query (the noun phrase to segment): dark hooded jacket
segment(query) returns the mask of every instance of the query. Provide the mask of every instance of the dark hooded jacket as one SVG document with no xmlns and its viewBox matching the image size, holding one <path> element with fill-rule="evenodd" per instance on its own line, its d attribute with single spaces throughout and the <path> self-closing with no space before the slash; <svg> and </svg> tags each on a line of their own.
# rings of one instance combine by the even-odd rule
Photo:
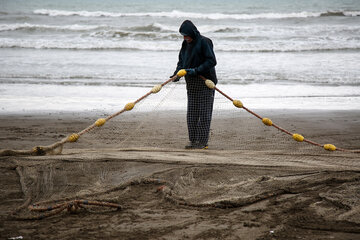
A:
<svg viewBox="0 0 360 240">
<path fill-rule="evenodd" d="M 195 68 L 197 75 L 201 75 L 208 79 L 212 80 L 215 84 L 217 83 L 216 70 L 215 72 L 216 58 L 213 49 L 213 45 L 212 41 L 208 38 L 201 35 L 194 24 L 190 20 L 185 20 L 180 27 L 179 31 L 182 35 L 191 37 L 193 40 L 189 45 L 184 39 L 181 49 L 179 53 L 179 59 L 176 70 L 174 74 L 176 74 L 180 69 L 184 69 Z M 197 77 L 184 76 L 186 80 L 188 88 L 190 86 L 204 85 L 204 81 Z"/>
</svg>

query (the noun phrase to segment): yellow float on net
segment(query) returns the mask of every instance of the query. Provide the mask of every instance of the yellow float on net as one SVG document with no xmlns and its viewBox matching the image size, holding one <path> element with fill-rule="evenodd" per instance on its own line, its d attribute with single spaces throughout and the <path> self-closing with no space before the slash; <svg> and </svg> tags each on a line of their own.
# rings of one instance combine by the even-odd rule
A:
<svg viewBox="0 0 360 240">
<path fill-rule="evenodd" d="M 102 126 L 106 123 L 106 119 L 102 118 L 99 118 L 95 123 L 96 126 L 98 127 Z"/>
<path fill-rule="evenodd" d="M 129 111 L 133 109 L 135 105 L 135 103 L 131 102 L 132 103 L 127 103 L 125 106 L 125 110 Z"/>
<path fill-rule="evenodd" d="M 214 82 L 208 79 L 204 81 L 206 82 L 205 83 L 208 88 L 213 89 L 215 88 L 215 86 Z"/>
<path fill-rule="evenodd" d="M 157 85 L 153 87 L 151 91 L 151 93 L 157 93 L 162 89 L 162 85 Z"/>
<path fill-rule="evenodd" d="M 79 138 L 80 136 L 78 134 L 74 133 L 70 135 L 67 139 L 68 142 L 76 142 Z"/>
<path fill-rule="evenodd" d="M 336 150 L 336 146 L 335 146 L 331 144 L 326 144 L 323 146 L 325 150 L 331 151 L 335 151 Z"/>
<path fill-rule="evenodd" d="M 178 77 L 182 77 L 186 75 L 187 73 L 185 69 L 182 69 L 178 71 L 177 74 Z"/>
<path fill-rule="evenodd" d="M 293 139 L 299 142 L 301 142 L 305 139 L 304 138 L 302 135 L 298 134 L 297 135 L 296 133 L 292 135 Z"/>
<path fill-rule="evenodd" d="M 263 118 L 262 121 L 265 125 L 270 126 L 272 126 L 273 123 L 272 123 L 271 119 L 267 118 Z"/>
<path fill-rule="evenodd" d="M 37 155 L 45 155 L 46 153 L 43 147 L 39 146 L 36 147 L 35 146 L 32 150 L 34 154 L 35 153 Z"/>
<path fill-rule="evenodd" d="M 242 108 L 243 106 L 242 102 L 239 100 L 233 100 L 233 105 L 239 108 Z"/>
</svg>

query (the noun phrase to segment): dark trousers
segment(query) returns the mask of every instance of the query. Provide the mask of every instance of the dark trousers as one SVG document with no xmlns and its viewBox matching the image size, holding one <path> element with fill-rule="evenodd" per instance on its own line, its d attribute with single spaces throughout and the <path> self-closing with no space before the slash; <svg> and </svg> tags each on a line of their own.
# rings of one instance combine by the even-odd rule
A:
<svg viewBox="0 0 360 240">
<path fill-rule="evenodd" d="M 213 107 L 215 90 L 207 88 L 204 83 L 204 85 L 198 88 L 188 88 L 187 91 L 188 102 L 187 111 L 187 121 L 189 138 L 190 142 L 194 143 L 198 143 L 206 145 L 208 143 Z"/>
</svg>

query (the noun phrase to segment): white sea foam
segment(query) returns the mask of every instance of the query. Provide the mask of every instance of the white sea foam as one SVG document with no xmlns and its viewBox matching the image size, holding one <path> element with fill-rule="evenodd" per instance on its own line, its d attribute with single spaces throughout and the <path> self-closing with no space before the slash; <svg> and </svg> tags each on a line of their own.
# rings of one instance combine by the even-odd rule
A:
<svg viewBox="0 0 360 240">
<path fill-rule="evenodd" d="M 345 14 L 345 16 L 349 16 L 356 17 L 360 16 L 360 11 L 346 11 Z"/>
<path fill-rule="evenodd" d="M 178 32 L 179 26 L 167 25 L 159 23 L 154 23 L 153 26 L 158 28 L 163 31 Z"/>
<path fill-rule="evenodd" d="M 53 16 L 71 16 L 94 17 L 157 17 L 179 18 L 206 19 L 218 20 L 223 19 L 248 20 L 255 19 L 276 19 L 293 18 L 297 18 L 320 17 L 328 12 L 305 12 L 307 11 L 288 13 L 268 13 L 246 14 L 235 14 L 213 13 L 206 13 L 184 12 L 176 10 L 169 12 L 149 12 L 127 13 L 108 12 L 100 11 L 69 11 L 49 9 L 38 9 L 34 10 L 34 14 Z M 343 11 L 342 14 L 346 16 L 360 16 L 360 11 Z"/>
<path fill-rule="evenodd" d="M 121 41 L 108 39 L 84 38 L 62 39 L 24 39 L 0 38 L 0 48 L 19 48 L 42 49 L 67 49 L 82 50 L 101 49 L 134 50 L 157 51 L 178 51 L 179 47 L 179 41 L 163 40 L 153 41 L 126 39 Z M 291 52 L 314 51 L 354 50 L 360 50 L 360 41 L 357 39 L 343 41 L 343 39 L 335 39 L 329 42 L 321 39 L 309 40 L 308 42 L 285 39 L 274 42 L 256 41 L 252 42 L 226 41 L 219 42 L 215 46 L 216 51 L 233 52 Z"/>
<path fill-rule="evenodd" d="M 42 49 L 63 49 L 86 50 L 107 49 L 130 50 L 136 50 L 159 51 L 169 51 L 178 50 L 178 43 L 173 41 L 159 41 L 155 42 L 147 41 L 117 41 L 97 39 L 83 39 L 85 38 L 68 39 L 62 40 L 64 39 L 20 39 L 2 38 L 0 41 L 0 48 L 19 48 Z"/>
<path fill-rule="evenodd" d="M 46 25 L 40 24 L 20 23 L 17 23 L 13 24 L 0 24 L 0 32 L 3 31 L 27 30 L 43 29 L 46 30 L 62 30 L 79 31 L 83 31 L 92 30 L 105 27 L 107 26 L 102 25 L 80 25 L 76 24 L 70 25 Z"/>
</svg>

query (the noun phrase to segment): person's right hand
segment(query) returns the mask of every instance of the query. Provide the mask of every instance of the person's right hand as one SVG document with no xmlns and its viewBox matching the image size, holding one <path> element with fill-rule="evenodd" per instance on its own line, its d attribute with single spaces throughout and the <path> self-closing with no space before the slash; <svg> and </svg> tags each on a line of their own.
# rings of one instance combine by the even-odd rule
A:
<svg viewBox="0 0 360 240">
<path fill-rule="evenodd" d="M 180 79 L 180 77 L 176 77 L 173 81 L 174 82 L 178 82 Z M 177 75 L 173 75 L 169 77 L 172 78 Z"/>
</svg>

